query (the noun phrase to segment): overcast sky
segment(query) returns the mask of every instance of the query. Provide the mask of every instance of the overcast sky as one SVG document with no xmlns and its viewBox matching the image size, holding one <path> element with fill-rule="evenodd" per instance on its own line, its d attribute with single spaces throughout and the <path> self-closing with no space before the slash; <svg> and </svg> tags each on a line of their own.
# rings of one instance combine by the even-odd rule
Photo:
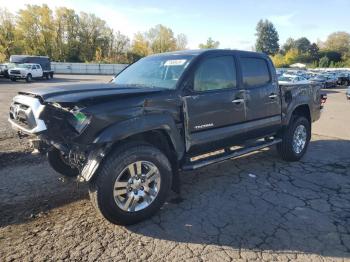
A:
<svg viewBox="0 0 350 262">
<path fill-rule="evenodd" d="M 292 0 L 281 0 L 277 1 L 269 0 L 216 1 L 178 0 L 167 1 L 163 0 L 135 0 L 131 1 L 121 0 L 49 0 L 17 0 L 13 1 L 7 0 L 0 0 L 0 7 L 5 7 L 11 11 L 16 12 L 27 4 L 41 4 L 45 3 L 52 9 L 59 6 L 64 6 L 74 9 L 78 12 L 82 11 L 92 13 L 105 20 L 109 26 L 132 38 L 137 31 L 145 31 L 157 24 L 162 24 L 171 28 L 175 34 L 182 33 L 188 35 L 188 48 L 197 48 L 199 43 L 204 42 L 210 37 L 221 42 L 220 47 L 250 50 L 255 42 L 255 28 L 259 19 L 266 18 L 273 22 L 280 36 L 280 45 L 289 37 L 297 38 L 303 36 L 309 37 L 310 41 L 325 40 L 328 35 L 335 31 L 350 31 L 350 0 Z"/>
</svg>

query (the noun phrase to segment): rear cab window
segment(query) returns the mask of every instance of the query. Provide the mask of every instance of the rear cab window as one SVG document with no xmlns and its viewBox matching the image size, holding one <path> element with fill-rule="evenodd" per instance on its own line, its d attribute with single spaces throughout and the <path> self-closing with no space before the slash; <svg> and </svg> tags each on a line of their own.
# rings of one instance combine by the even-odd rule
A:
<svg viewBox="0 0 350 262">
<path fill-rule="evenodd" d="M 242 72 L 243 84 L 246 88 L 252 88 L 266 85 L 271 82 L 271 74 L 266 60 L 262 58 L 252 57 L 242 57 L 240 59 Z"/>
</svg>

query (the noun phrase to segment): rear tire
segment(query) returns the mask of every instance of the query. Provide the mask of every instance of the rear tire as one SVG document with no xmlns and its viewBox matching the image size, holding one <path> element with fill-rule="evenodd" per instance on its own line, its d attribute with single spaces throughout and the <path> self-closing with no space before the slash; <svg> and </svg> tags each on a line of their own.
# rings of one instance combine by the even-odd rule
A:
<svg viewBox="0 0 350 262">
<path fill-rule="evenodd" d="M 90 184 L 89 192 L 91 201 L 99 214 L 113 224 L 128 225 L 137 223 L 150 217 L 156 213 L 164 203 L 171 188 L 172 180 L 172 172 L 170 163 L 166 156 L 158 149 L 148 144 L 125 144 L 110 153 L 102 163 Z M 150 182 L 147 175 L 150 170 L 157 170 L 155 173 L 159 182 Z M 156 167 L 156 169 L 147 169 L 147 166 L 143 166 L 143 163 L 148 163 Z M 156 190 L 152 189 L 152 184 L 160 187 Z M 141 162 L 140 169 L 137 168 L 137 163 Z M 134 171 L 129 170 L 130 165 Z M 144 184 L 139 184 L 141 180 Z M 151 196 L 154 200 L 149 200 Z M 121 178 L 126 175 L 126 178 Z M 119 187 L 118 185 L 124 185 Z"/>
<path fill-rule="evenodd" d="M 297 161 L 301 159 L 305 153 L 307 149 L 311 136 L 311 125 L 308 119 L 302 116 L 292 116 L 291 122 L 287 128 L 282 135 L 282 142 L 277 145 L 277 149 L 280 155 L 284 160 L 289 161 Z"/>
<path fill-rule="evenodd" d="M 79 173 L 79 171 L 77 168 L 73 168 L 64 161 L 64 157 L 62 154 L 58 149 L 54 148 L 47 152 L 47 155 L 48 161 L 51 167 L 57 172 L 67 177 L 77 177 Z"/>
<path fill-rule="evenodd" d="M 10 78 L 11 81 L 16 82 L 16 78 Z"/>
</svg>

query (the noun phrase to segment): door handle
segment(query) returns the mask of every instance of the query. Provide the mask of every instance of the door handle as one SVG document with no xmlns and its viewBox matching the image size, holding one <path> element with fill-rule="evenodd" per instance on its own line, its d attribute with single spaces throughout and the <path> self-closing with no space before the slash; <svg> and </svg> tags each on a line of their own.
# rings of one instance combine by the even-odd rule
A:
<svg viewBox="0 0 350 262">
<path fill-rule="evenodd" d="M 239 104 L 244 102 L 246 100 L 242 99 L 235 99 L 231 102 L 234 103 Z"/>
<path fill-rule="evenodd" d="M 275 94 L 270 94 L 269 97 L 270 99 L 274 99 L 278 96 Z"/>
</svg>

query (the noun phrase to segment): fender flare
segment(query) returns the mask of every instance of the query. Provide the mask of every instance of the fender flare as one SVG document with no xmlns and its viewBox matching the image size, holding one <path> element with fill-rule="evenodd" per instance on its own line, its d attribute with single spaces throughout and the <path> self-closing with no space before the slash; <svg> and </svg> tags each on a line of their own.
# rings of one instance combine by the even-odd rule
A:
<svg viewBox="0 0 350 262">
<path fill-rule="evenodd" d="M 95 144 L 100 144 L 113 143 L 127 138 L 131 136 L 154 130 L 164 130 L 168 135 L 171 141 L 172 145 L 175 150 L 178 160 L 182 159 L 185 151 L 185 147 L 184 142 L 176 125 L 174 120 L 170 114 L 151 114 L 149 115 L 144 115 L 113 124 L 106 128 L 97 136 L 93 142 Z"/>
<path fill-rule="evenodd" d="M 299 103 L 301 104 L 297 103 L 299 104 L 294 104 L 294 105 L 288 108 L 288 114 L 286 116 L 283 124 L 286 126 L 290 125 L 289 124 L 291 119 L 294 112 L 298 107 L 305 106 L 308 108 L 310 114 L 310 118 L 311 116 L 310 105 L 307 103 Z"/>
</svg>

